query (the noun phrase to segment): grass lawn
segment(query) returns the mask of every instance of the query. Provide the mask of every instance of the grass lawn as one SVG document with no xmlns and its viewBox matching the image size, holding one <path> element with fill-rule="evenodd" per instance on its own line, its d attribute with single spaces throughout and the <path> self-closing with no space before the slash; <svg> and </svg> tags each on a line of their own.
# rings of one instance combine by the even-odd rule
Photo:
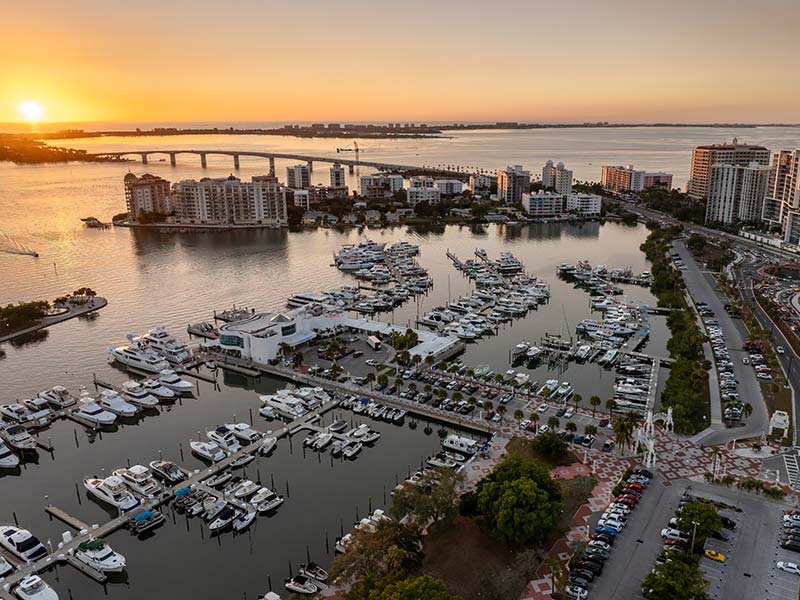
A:
<svg viewBox="0 0 800 600">
<path fill-rule="evenodd" d="M 555 460 L 549 458 L 539 454 L 533 447 L 529 440 L 519 437 L 515 437 L 506 445 L 506 451 L 509 456 L 516 456 L 526 459 L 533 459 L 552 467 L 569 465 L 577 462 L 577 458 L 569 447 L 567 453 L 563 456 Z"/>
</svg>

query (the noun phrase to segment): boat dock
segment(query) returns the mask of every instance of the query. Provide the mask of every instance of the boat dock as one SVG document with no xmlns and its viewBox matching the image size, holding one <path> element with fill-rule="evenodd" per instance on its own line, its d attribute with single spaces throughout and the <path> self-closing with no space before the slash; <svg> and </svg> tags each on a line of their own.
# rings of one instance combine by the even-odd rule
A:
<svg viewBox="0 0 800 600">
<path fill-rule="evenodd" d="M 79 532 L 70 541 L 61 543 L 58 548 L 34 563 L 20 565 L 15 571 L 4 578 L 0 590 L 0 600 L 14 600 L 7 590 L 11 589 L 28 575 L 47 570 L 55 564 L 66 562 L 98 581 L 104 581 L 105 575 L 79 562 L 71 556 L 75 549 L 84 542 L 105 537 L 127 525 L 130 517 L 128 514 L 122 514 L 100 525 L 89 526 L 76 517 L 53 505 L 49 505 L 44 508 L 48 514 L 63 522 Z M 140 507 L 146 510 L 158 510 L 175 497 L 175 492 L 187 486 L 198 486 L 205 491 L 211 491 L 219 497 L 220 492 L 203 485 L 203 481 L 229 468 L 232 462 L 247 455 L 251 455 L 259 451 L 262 445 L 262 440 L 258 440 L 239 451 L 204 469 L 196 470 L 185 480 L 169 488 L 164 488 L 161 494 L 143 501 Z M 339 400 L 334 400 L 270 433 L 271 437 L 282 438 L 288 436 L 294 430 L 320 418 L 321 415 L 339 406 Z M 234 498 L 225 498 L 233 505 L 240 501 Z"/>
</svg>

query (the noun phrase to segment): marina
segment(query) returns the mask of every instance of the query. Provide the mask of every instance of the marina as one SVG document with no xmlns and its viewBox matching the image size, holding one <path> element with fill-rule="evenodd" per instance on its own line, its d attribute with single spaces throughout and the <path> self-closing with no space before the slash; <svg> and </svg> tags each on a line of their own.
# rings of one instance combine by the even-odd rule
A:
<svg viewBox="0 0 800 600">
<path fill-rule="evenodd" d="M 296 536 L 277 553 L 262 548 L 272 566 L 267 569 L 276 588 L 282 577 L 299 575 L 297 569 L 286 570 L 286 557 L 293 557 L 295 566 L 310 545 L 312 555 L 324 567 L 334 551 L 335 537 L 348 531 L 340 526 L 353 520 L 353 506 L 359 507 L 363 519 L 369 505 L 387 507 L 392 487 L 427 464 L 450 466 L 456 461 L 444 453 L 440 439 L 431 434 L 440 431 L 460 431 L 482 440 L 485 435 L 498 432 L 502 424 L 486 418 L 479 408 L 470 413 L 466 401 L 453 407 L 410 399 L 411 391 L 407 382 L 402 394 L 371 389 L 369 385 L 339 382 L 308 372 L 299 373 L 280 359 L 272 364 L 223 353 L 214 345 L 225 326 L 194 327 L 205 333 L 192 342 L 193 361 L 172 368 L 181 379 L 190 380 L 193 394 L 179 396 L 172 403 L 160 400 L 156 415 L 121 423 L 111 430 L 56 417 L 49 428 L 38 433 L 40 439 L 51 438 L 50 447 L 55 451 L 41 453 L 37 464 L 25 461 L 21 465 L 20 477 L 0 477 L 0 484 L 10 491 L 10 500 L 21 523 L 43 537 L 59 539 L 65 525 L 78 532 L 81 524 L 113 523 L 117 517 L 73 486 L 91 473 L 111 475 L 113 470 L 140 462 L 143 466 L 162 455 L 161 451 L 142 453 L 138 433 L 152 431 L 150 447 L 165 450 L 163 455 L 192 472 L 210 469 L 190 453 L 187 440 L 207 439 L 203 430 L 211 431 L 214 425 L 241 422 L 243 417 L 255 430 L 274 436 L 276 431 L 291 427 L 290 441 L 278 442 L 273 454 L 266 457 L 256 452 L 253 460 L 232 472 L 246 479 L 262 482 L 286 499 L 276 515 L 256 518 L 240 535 L 260 537 L 257 532 L 266 527 L 282 530 L 291 523 L 296 528 L 301 510 L 309 510 L 309 503 L 321 485 L 334 485 L 330 477 L 346 477 L 368 468 L 370 476 L 348 491 L 343 499 L 324 511 L 324 522 L 305 525 L 306 534 Z M 507 284 L 519 276 L 528 277 L 532 286 L 553 294 L 550 301 L 536 301 L 536 309 L 495 324 L 494 330 L 502 334 L 482 336 L 478 342 L 455 338 L 461 344 L 452 346 L 464 363 L 496 362 L 501 373 L 509 369 L 509 339 L 538 340 L 535 346 L 557 350 L 571 337 L 578 343 L 578 332 L 557 341 L 558 322 L 566 321 L 573 326 L 592 314 L 583 297 L 553 287 L 559 280 L 548 281 L 546 271 L 550 269 L 521 255 L 518 260 L 530 274 L 500 273 Z M 342 362 L 355 378 L 364 377 L 363 361 L 373 350 L 364 342 L 370 335 L 386 340 L 393 332 L 402 333 L 438 306 L 465 299 L 480 289 L 473 279 L 452 273 L 452 261 L 440 270 L 433 286 L 412 301 L 403 302 L 378 315 L 347 316 L 344 322 L 348 330 L 339 334 L 361 340 L 353 345 L 368 353 L 360 360 L 352 358 L 352 350 Z M 184 527 L 175 513 L 175 499 L 160 507 L 166 522 L 142 541 L 119 530 L 109 534 L 109 543 L 127 558 L 128 569 L 146 568 L 157 556 L 175 552 L 189 542 L 192 548 L 190 553 L 201 563 L 215 554 L 215 545 L 190 543 L 213 532 L 196 519 L 188 519 Z M 259 414 L 259 395 L 272 395 L 282 389 L 288 380 L 296 389 L 322 387 L 343 403 L 331 409 L 333 421 L 305 419 L 313 410 L 289 424 L 266 420 Z M 63 382 L 79 399 L 80 386 L 94 382 L 124 396 L 126 381 L 159 378 L 159 373 L 118 364 L 110 368 L 91 356 L 84 362 L 97 365 L 77 378 L 68 376 L 57 382 L 43 380 L 41 387 Z M 95 345 L 97 356 L 126 330 L 150 331 L 163 325 L 167 331 L 176 332 L 213 314 L 213 307 L 231 306 L 230 300 L 212 301 L 202 310 L 172 320 L 162 315 L 137 328 L 133 323 L 117 327 Z M 535 372 L 551 367 L 562 371 L 563 361 L 557 366 L 543 359 L 524 370 L 513 386 L 503 382 L 481 384 L 502 395 L 515 393 L 519 402 L 524 397 L 535 405 L 542 400 L 536 393 L 525 395 L 519 383 L 534 392 L 554 376 L 541 376 Z M 53 485 L 52 477 L 35 481 L 25 475 L 30 468 L 39 470 L 63 463 L 63 453 L 79 451 L 85 462 L 87 441 L 92 456 L 94 444 L 113 450 L 109 456 L 93 456 L 89 464 L 77 464 L 67 469 L 71 477 L 62 484 L 63 490 Z M 296 289 L 342 290 L 348 287 L 367 298 L 403 284 L 369 282 L 370 290 L 358 287 L 350 273 L 331 268 L 327 260 L 328 279 L 313 287 L 306 282 Z M 274 315 L 287 310 L 286 299 L 250 299 L 236 302 L 236 313 L 217 310 L 217 323 L 237 324 L 236 317 L 250 319 L 259 314 L 260 306 Z M 350 459 L 333 456 L 335 442 L 362 423 L 381 435 L 372 448 L 364 444 L 356 456 Z M 69 564 L 57 569 L 58 581 L 51 582 L 61 589 L 81 589 L 83 597 L 92 598 L 104 588 Z M 559 376 L 559 384 L 569 380 L 571 387 L 585 394 L 581 387 L 595 385 L 593 377 L 585 380 L 578 371 L 590 367 L 601 355 L 569 362 L 567 377 Z M 10 483 L 18 480 L 41 490 L 39 507 L 22 508 Z M 432 273 L 446 256 L 445 242 L 452 248 L 452 243 L 443 241 L 426 250 L 416 259 Z M 422 341 L 429 340 L 431 350 L 451 336 L 439 337 L 435 327 L 418 326 Z M 288 310 L 305 310 L 321 300 L 331 302 L 330 311 L 345 307 L 336 305 L 335 295 L 288 307 Z M 67 523 L 55 516 L 53 521 L 42 520 L 43 506 L 70 516 Z M 108 576 L 107 585 L 114 596 L 126 597 L 126 587 L 114 583 L 115 577 Z M 305 351 L 305 359 L 312 366 L 318 360 L 322 368 L 331 363 L 317 359 L 315 347 Z M 328 443 L 325 430 L 330 423 L 344 421 L 348 429 L 331 433 Z M 262 593 L 266 586 L 263 578 L 244 585 L 252 593 Z M 230 534 L 214 535 L 225 548 L 232 549 Z M 133 589 L 147 593 L 148 583 L 137 577 Z M 81 419 L 76 408 L 83 403 L 59 409 Z M 233 546 L 240 547 L 246 565 L 247 545 L 233 539 Z M 247 508 L 234 497 L 232 510 L 242 512 Z M 487 258 L 500 257 L 501 251 L 487 247 Z M 277 468 L 293 481 L 266 473 Z M 655 304 L 646 292 L 641 297 L 641 304 Z M 229 565 L 230 577 L 242 577 L 234 574 L 242 567 Z M 408 440 L 423 442 L 411 452 Z M 168 487 L 173 493 L 185 487 L 183 483 Z M 201 482 L 196 489 L 198 493 L 209 493 Z M 639 351 L 649 351 L 650 342 L 643 342 Z M 314 443 L 325 444 L 321 452 L 313 448 Z M 52 580 L 51 570 L 43 572 L 43 578 Z M 482 309 L 489 314 L 495 309 L 487 304 Z M 473 249 L 488 245 L 484 242 L 469 246 Z M 476 255 L 475 264 L 488 264 Z M 469 251 L 463 247 L 458 253 L 465 257 Z M 98 519 L 98 509 L 109 517 Z M 319 344 L 325 346 L 325 336 L 320 336 Z M 515 267 L 509 259 L 505 270 Z M 381 502 L 383 486 L 387 501 Z M 149 548 L 144 552 L 136 544 Z"/>
</svg>

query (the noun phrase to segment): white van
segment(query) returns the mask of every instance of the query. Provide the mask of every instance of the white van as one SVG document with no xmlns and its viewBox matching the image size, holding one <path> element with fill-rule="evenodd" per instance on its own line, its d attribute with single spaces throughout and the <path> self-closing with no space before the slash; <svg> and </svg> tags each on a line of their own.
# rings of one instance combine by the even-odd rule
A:
<svg viewBox="0 0 800 600">
<path fill-rule="evenodd" d="M 685 542 L 689 541 L 689 535 L 677 529 L 667 527 L 661 530 L 661 537 L 666 539 L 679 540 Z"/>
</svg>

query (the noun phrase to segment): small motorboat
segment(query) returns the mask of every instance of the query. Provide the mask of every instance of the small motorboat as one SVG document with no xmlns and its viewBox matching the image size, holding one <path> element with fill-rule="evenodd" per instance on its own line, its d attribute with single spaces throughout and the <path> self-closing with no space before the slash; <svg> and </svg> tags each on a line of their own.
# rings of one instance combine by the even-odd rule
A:
<svg viewBox="0 0 800 600">
<path fill-rule="evenodd" d="M 117 418 L 115 413 L 105 410 L 98 404 L 94 402 L 88 402 L 83 404 L 73 411 L 73 415 L 79 420 L 83 420 L 87 421 L 94 426 L 108 426 L 113 425 Z"/>
<path fill-rule="evenodd" d="M 335 421 L 327 428 L 329 432 L 336 433 L 340 433 L 348 428 L 349 425 L 347 421 L 341 419 Z"/>
<path fill-rule="evenodd" d="M 217 488 L 229 482 L 233 477 L 232 473 L 228 472 L 223 472 L 218 474 L 207 479 L 204 483 L 208 486 L 213 488 Z"/>
<path fill-rule="evenodd" d="M 204 504 L 205 510 L 204 508 L 203 518 L 208 521 L 213 521 L 228 505 L 226 500 L 211 497 Z"/>
<path fill-rule="evenodd" d="M 320 451 L 324 450 L 328 445 L 332 443 L 333 439 L 333 433 L 321 433 L 313 443 L 312 446 L 313 449 Z"/>
<path fill-rule="evenodd" d="M 159 380 L 155 379 L 148 379 L 142 383 L 145 390 L 150 394 L 160 400 L 173 400 L 177 393 L 165 385 Z"/>
<path fill-rule="evenodd" d="M 238 514 L 236 510 L 231 507 L 226 505 L 223 508 L 214 519 L 210 521 L 209 526 L 210 531 L 215 532 L 220 531 L 230 525 L 237 518 Z"/>
<path fill-rule="evenodd" d="M 234 531 L 239 532 L 246 530 L 254 521 L 258 514 L 256 510 L 251 510 L 247 512 L 239 512 L 238 515 L 233 522 L 233 527 Z"/>
<path fill-rule="evenodd" d="M 188 473 L 173 462 L 160 460 L 150 462 L 149 466 L 155 476 L 167 483 L 172 484 L 176 484 L 188 478 Z"/>
<path fill-rule="evenodd" d="M 19 583 L 14 592 L 16 596 L 22 600 L 58 600 L 58 595 L 48 584 L 37 575 L 28 575 Z"/>
<path fill-rule="evenodd" d="M 245 454 L 230 462 L 230 467 L 235 468 L 239 468 L 244 466 L 248 464 L 254 460 L 255 456 L 251 454 Z"/>
<path fill-rule="evenodd" d="M 273 437 L 267 437 L 263 439 L 262 444 L 260 449 L 260 453 L 265 456 L 269 454 L 274 450 L 277 445 L 277 438 Z"/>
<path fill-rule="evenodd" d="M 226 426 L 220 426 L 206 434 L 209 440 L 215 443 L 227 453 L 232 454 L 239 452 L 242 448 L 240 443 L 228 429 Z"/>
<path fill-rule="evenodd" d="M 308 562 L 310 563 L 301 564 L 299 568 L 300 574 L 308 578 L 324 583 L 328 580 L 328 572 L 319 565 L 313 562 Z"/>
<path fill-rule="evenodd" d="M 285 585 L 286 589 L 299 594 L 308 595 L 314 594 L 319 591 L 319 587 L 304 575 L 297 575 L 292 578 L 285 580 Z"/>
<path fill-rule="evenodd" d="M 273 511 L 280 507 L 284 503 L 284 498 L 273 491 L 269 490 L 272 492 L 270 496 L 257 504 L 253 503 L 254 506 L 259 513 L 262 514 L 268 513 Z"/>
<path fill-rule="evenodd" d="M 141 408 L 152 408 L 158 405 L 158 400 L 155 396 L 148 392 L 142 384 L 134 381 L 129 381 L 122 384 L 123 392 L 130 402 L 131 403 Z"/>
<path fill-rule="evenodd" d="M 143 510 L 135 515 L 128 521 L 128 525 L 132 533 L 137 535 L 153 529 L 161 525 L 165 520 L 165 516 L 160 512 L 149 510 Z"/>
<path fill-rule="evenodd" d="M 29 453 L 36 452 L 36 442 L 24 426 L 18 425 L 13 425 L 0 432 L 0 436 L 10 448 L 20 452 Z"/>
<path fill-rule="evenodd" d="M 189 382 L 183 379 L 173 370 L 166 369 L 161 371 L 159 374 L 159 383 L 175 392 L 183 394 L 191 393 L 193 389 L 193 385 Z"/>
<path fill-rule="evenodd" d="M 234 492 L 234 497 L 239 499 L 247 497 L 254 494 L 260 488 L 259 484 L 250 480 L 244 480 Z"/>
<path fill-rule="evenodd" d="M 74 556 L 82 562 L 100 572 L 120 572 L 125 568 L 126 564 L 125 558 L 120 554 L 116 552 L 102 540 L 93 539 L 82 543 L 75 549 Z"/>
<path fill-rule="evenodd" d="M 222 460 L 226 457 L 226 453 L 215 442 L 202 442 L 192 441 L 190 444 L 191 449 L 194 454 L 203 459 L 212 462 L 218 462 Z"/>
<path fill-rule="evenodd" d="M 342 453 L 343 456 L 348 459 L 356 457 L 362 449 L 362 443 L 358 442 L 352 442 L 343 448 Z"/>
<path fill-rule="evenodd" d="M 265 487 L 260 487 L 252 496 L 249 501 L 251 504 L 256 505 L 266 500 L 275 495 L 275 492 L 269 488 Z"/>
<path fill-rule="evenodd" d="M 17 467 L 20 461 L 18 456 L 4 443 L 0 441 L 0 469 L 13 469 Z"/>
</svg>

